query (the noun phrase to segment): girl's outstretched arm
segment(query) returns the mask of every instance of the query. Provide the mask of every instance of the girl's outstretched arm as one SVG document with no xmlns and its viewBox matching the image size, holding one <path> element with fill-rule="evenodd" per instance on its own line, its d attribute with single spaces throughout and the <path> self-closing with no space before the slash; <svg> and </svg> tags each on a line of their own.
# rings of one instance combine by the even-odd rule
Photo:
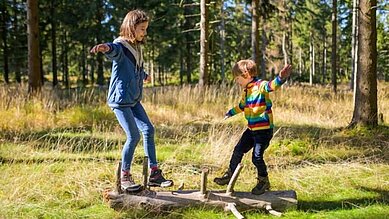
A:
<svg viewBox="0 0 389 219">
<path fill-rule="evenodd" d="M 91 50 L 89 51 L 92 53 L 96 53 L 100 52 L 105 53 L 109 51 L 110 49 L 110 47 L 106 44 L 100 44 L 93 46 Z"/>
</svg>

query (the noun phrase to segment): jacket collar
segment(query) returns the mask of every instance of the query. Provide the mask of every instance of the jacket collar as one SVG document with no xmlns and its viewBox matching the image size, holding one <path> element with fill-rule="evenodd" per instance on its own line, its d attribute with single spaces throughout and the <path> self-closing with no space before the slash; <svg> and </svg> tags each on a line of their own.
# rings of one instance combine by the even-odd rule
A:
<svg viewBox="0 0 389 219">
<path fill-rule="evenodd" d="M 142 50 L 140 46 L 138 47 L 134 44 L 132 44 L 128 43 L 128 41 L 121 37 L 118 37 L 112 42 L 116 43 L 120 43 L 128 49 L 133 55 L 135 57 L 137 66 L 143 66 L 143 55 Z"/>
</svg>

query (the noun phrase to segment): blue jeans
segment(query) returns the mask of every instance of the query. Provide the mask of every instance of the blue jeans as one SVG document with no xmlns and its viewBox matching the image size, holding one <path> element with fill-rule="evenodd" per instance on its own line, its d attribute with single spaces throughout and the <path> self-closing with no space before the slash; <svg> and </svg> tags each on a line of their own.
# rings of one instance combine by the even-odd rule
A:
<svg viewBox="0 0 389 219">
<path fill-rule="evenodd" d="M 234 172 L 237 166 L 242 160 L 244 154 L 251 150 L 253 147 L 252 158 L 252 162 L 256 167 L 258 172 L 258 176 L 264 177 L 268 176 L 266 164 L 263 158 L 264 152 L 267 148 L 273 136 L 273 129 L 269 129 L 263 130 L 253 131 L 246 129 L 238 143 L 235 147 L 231 158 L 229 167 L 232 172 Z"/>
<path fill-rule="evenodd" d="M 154 128 L 147 115 L 143 107 L 139 101 L 135 106 L 131 107 L 123 107 L 113 108 L 113 112 L 114 112 L 121 126 L 126 133 L 127 139 L 123 147 L 122 152 L 122 171 L 130 171 L 132 159 L 134 154 L 135 148 L 140 140 L 140 136 L 139 129 L 143 135 L 143 143 L 146 156 L 148 156 L 149 160 L 149 167 L 151 168 L 157 166 L 155 146 L 154 137 Z"/>
</svg>

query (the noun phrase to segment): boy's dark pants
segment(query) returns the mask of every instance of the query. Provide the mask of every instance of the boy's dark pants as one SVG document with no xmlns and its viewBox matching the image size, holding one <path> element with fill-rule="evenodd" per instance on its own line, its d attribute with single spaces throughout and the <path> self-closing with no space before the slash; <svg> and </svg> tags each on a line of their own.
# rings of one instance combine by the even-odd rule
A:
<svg viewBox="0 0 389 219">
<path fill-rule="evenodd" d="M 246 153 L 253 147 L 252 162 L 256 167 L 258 172 L 258 176 L 265 177 L 268 175 L 266 165 L 263 159 L 264 152 L 269 145 L 269 143 L 273 136 L 273 129 L 270 129 L 253 131 L 246 129 L 238 143 L 235 147 L 231 158 L 229 167 L 232 173 L 234 172 L 238 164 L 241 162 L 244 155 Z"/>
</svg>

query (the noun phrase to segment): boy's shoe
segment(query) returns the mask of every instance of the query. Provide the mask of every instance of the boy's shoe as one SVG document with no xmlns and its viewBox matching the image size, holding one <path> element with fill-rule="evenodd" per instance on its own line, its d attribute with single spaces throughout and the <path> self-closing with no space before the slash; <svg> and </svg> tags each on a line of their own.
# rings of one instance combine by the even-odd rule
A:
<svg viewBox="0 0 389 219">
<path fill-rule="evenodd" d="M 121 179 L 121 187 L 122 191 L 127 192 L 135 192 L 140 190 L 141 189 L 141 185 L 135 183 L 133 179 L 131 174 L 129 172 L 123 171 L 122 170 Z"/>
<path fill-rule="evenodd" d="M 153 171 L 152 171 L 150 175 L 148 185 L 152 187 L 157 187 L 155 186 L 162 187 L 168 187 L 173 186 L 173 182 L 172 180 L 168 180 L 164 178 L 162 174 L 162 170 L 158 169 Z"/>
<path fill-rule="evenodd" d="M 214 182 L 219 185 L 227 185 L 229 182 L 232 176 L 232 172 L 229 168 L 224 174 L 223 176 L 214 178 Z"/>
<path fill-rule="evenodd" d="M 264 193 L 268 190 L 270 189 L 270 184 L 269 180 L 267 176 L 265 177 L 258 176 L 258 182 L 256 186 L 252 189 L 251 193 L 255 195 L 260 195 Z"/>
</svg>

